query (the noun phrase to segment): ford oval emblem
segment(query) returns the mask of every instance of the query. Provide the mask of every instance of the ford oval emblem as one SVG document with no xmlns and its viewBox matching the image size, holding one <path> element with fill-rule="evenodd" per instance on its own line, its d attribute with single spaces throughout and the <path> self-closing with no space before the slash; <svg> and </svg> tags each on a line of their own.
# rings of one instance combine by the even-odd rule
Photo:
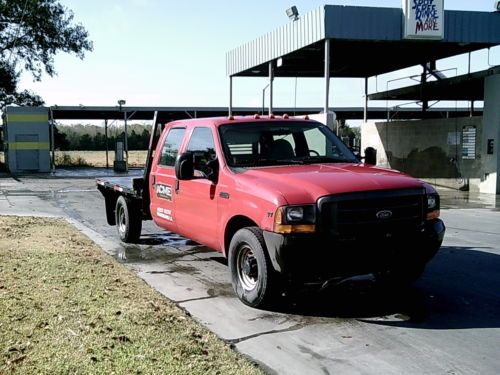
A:
<svg viewBox="0 0 500 375">
<path fill-rule="evenodd" d="M 379 211 L 376 213 L 376 217 L 379 219 L 387 219 L 391 218 L 393 214 L 392 211 L 388 210 L 381 210 L 383 211 Z"/>
</svg>

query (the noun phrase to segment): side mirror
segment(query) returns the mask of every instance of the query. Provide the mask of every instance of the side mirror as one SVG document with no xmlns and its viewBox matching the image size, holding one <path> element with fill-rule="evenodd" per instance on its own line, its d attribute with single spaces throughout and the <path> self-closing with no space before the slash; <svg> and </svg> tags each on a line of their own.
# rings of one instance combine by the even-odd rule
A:
<svg viewBox="0 0 500 375">
<path fill-rule="evenodd" d="M 177 156 L 175 164 L 175 172 L 177 180 L 190 180 L 194 178 L 194 173 L 193 152 L 187 152 Z"/>
<path fill-rule="evenodd" d="M 365 155 L 364 160 L 365 158 L 365 164 L 374 165 L 376 165 L 377 161 L 377 151 L 375 148 L 371 147 L 367 147 L 364 151 Z"/>
</svg>

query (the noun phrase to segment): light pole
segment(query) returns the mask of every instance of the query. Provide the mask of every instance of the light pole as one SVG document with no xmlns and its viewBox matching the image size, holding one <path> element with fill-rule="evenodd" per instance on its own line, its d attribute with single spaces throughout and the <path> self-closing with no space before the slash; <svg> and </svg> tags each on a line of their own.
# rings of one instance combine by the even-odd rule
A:
<svg viewBox="0 0 500 375">
<path fill-rule="evenodd" d="M 125 171 L 128 172 L 128 140 L 127 121 L 127 113 L 128 112 L 124 111 L 124 146 L 126 158 L 125 163 Z M 120 109 L 120 113 L 122 110 L 122 106 L 126 104 L 126 100 L 120 99 L 122 100 L 118 100 L 119 107 Z"/>
</svg>

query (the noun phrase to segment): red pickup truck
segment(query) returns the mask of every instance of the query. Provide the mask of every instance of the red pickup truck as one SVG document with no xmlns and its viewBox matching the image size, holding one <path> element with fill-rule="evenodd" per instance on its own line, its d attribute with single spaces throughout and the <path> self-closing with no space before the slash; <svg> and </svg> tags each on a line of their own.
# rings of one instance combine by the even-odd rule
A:
<svg viewBox="0 0 500 375">
<path fill-rule="evenodd" d="M 123 242 L 135 242 L 139 240 L 143 220 L 152 219 L 160 227 L 179 234 L 222 253 L 227 257 L 234 290 L 242 302 L 259 308 L 273 303 L 286 286 L 309 284 L 324 286 L 358 275 L 371 275 L 394 282 L 411 282 L 420 276 L 426 264 L 436 253 L 441 245 L 445 231 L 444 223 L 439 219 L 439 197 L 432 186 L 399 172 L 361 163 L 346 145 L 327 127 L 315 121 L 284 116 L 256 116 L 249 117 L 205 118 L 171 122 L 155 137 L 157 130 L 153 129 L 144 176 L 130 181 L 97 180 L 97 188 L 104 194 L 108 224 L 116 226 Z"/>
</svg>

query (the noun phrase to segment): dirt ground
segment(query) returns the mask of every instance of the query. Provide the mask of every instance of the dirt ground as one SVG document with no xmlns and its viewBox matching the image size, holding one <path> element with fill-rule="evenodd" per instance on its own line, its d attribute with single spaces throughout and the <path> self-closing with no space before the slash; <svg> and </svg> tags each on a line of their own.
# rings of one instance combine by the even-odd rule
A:
<svg viewBox="0 0 500 375">
<path fill-rule="evenodd" d="M 0 216 L 0 374 L 132 374 L 257 374 L 261 372 L 255 366 L 230 349 L 228 345 L 190 318 L 188 314 L 149 287 L 132 272 L 107 255 L 90 240 L 62 219 Z"/>
</svg>

